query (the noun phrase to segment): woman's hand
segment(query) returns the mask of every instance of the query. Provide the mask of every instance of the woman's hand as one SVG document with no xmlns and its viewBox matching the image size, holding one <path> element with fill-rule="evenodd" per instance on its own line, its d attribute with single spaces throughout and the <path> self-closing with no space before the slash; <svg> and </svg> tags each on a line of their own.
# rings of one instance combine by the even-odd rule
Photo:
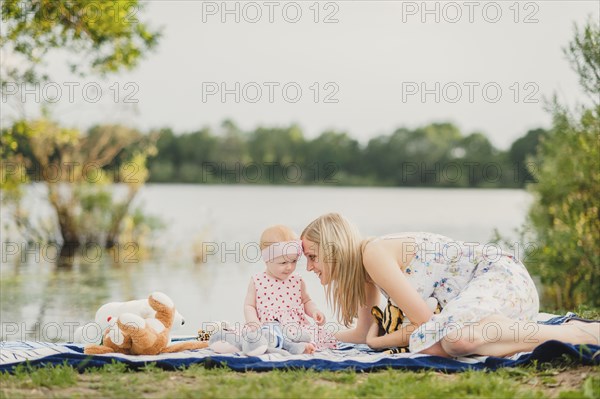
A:
<svg viewBox="0 0 600 399">
<path fill-rule="evenodd" d="M 370 327 L 366 339 L 366 344 L 372 349 L 381 349 L 397 347 L 407 347 L 409 344 L 409 338 L 411 333 L 416 328 L 412 325 L 402 326 L 399 330 L 379 336 L 379 326 L 375 320 Z"/>
</svg>

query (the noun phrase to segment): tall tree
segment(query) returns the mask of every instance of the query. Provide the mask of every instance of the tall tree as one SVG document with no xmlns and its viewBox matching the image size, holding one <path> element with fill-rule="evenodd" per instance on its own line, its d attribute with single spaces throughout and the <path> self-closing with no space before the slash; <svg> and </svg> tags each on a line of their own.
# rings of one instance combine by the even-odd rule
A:
<svg viewBox="0 0 600 399">
<path fill-rule="evenodd" d="M 44 61 L 50 54 L 58 50 L 69 53 L 68 65 L 72 71 L 83 75 L 91 73 L 107 74 L 135 67 L 146 53 L 157 45 L 160 32 L 152 29 L 137 19 L 144 5 L 136 0 L 101 1 L 77 0 L 3 0 L 1 6 L 4 35 L 0 39 L 0 48 L 8 51 L 9 61 L 12 57 L 14 62 L 2 64 L 3 85 L 8 81 L 19 82 L 38 82 L 49 78 L 43 71 Z"/>
<path fill-rule="evenodd" d="M 20 120 L 13 123 L 11 128 L 3 129 L 0 141 L 9 145 L 9 150 L 1 150 L 3 180 L 0 184 L 5 192 L 9 189 L 14 195 L 2 196 L 16 202 L 15 209 L 19 209 L 20 185 L 28 180 L 22 175 L 15 180 L 16 173 L 34 165 L 40 169 L 38 175 L 48 188 L 48 200 L 55 209 L 63 244 L 68 247 L 74 247 L 99 237 L 91 231 L 99 227 L 94 223 L 85 224 L 83 216 L 93 213 L 94 201 L 107 204 L 111 216 L 104 227 L 102 242 L 109 247 L 118 241 L 124 218 L 139 187 L 147 179 L 146 158 L 152 152 L 153 146 L 150 142 L 143 144 L 141 137 L 130 130 L 115 126 L 93 129 L 85 135 L 76 130 L 60 127 L 45 114 L 43 118 L 33 121 Z M 147 52 L 156 46 L 160 33 L 138 19 L 142 6 L 137 0 L 102 1 L 72 0 L 5 0 L 0 3 L 2 14 L 3 34 L 0 38 L 0 47 L 7 56 L 0 66 L 0 89 L 5 93 L 28 83 L 39 83 L 49 79 L 44 70 L 47 57 L 59 50 L 68 54 L 67 62 L 72 72 L 82 76 L 90 74 L 104 75 L 135 67 Z M 123 160 L 122 165 L 131 169 L 119 171 L 118 175 L 130 177 L 129 192 L 124 202 L 118 202 L 102 187 L 107 180 L 104 169 L 117 163 L 114 158 L 126 151 L 126 147 L 135 143 L 139 148 L 128 152 L 129 158 Z M 84 172 L 90 166 L 99 171 L 99 178 L 90 179 Z M 22 140 L 20 155 L 17 146 L 19 141 L 16 137 Z"/>
</svg>

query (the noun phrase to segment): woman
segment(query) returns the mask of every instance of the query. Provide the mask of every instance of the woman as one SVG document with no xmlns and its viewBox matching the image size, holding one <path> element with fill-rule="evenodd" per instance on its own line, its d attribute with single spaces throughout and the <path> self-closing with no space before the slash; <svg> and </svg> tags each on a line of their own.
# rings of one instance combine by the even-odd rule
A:
<svg viewBox="0 0 600 399">
<path fill-rule="evenodd" d="M 560 326 L 540 325 L 533 321 L 539 310 L 538 295 L 535 286 L 523 264 L 511 255 L 500 251 L 487 251 L 485 246 L 454 241 L 446 237 L 430 233 L 405 233 L 363 240 L 355 227 L 341 215 L 333 213 L 321 216 L 309 224 L 301 234 L 308 270 L 317 274 L 342 322 L 347 327 L 357 318 L 355 328 L 338 332 L 335 337 L 343 342 L 364 343 L 375 349 L 397 346 L 409 346 L 411 351 L 441 356 L 464 356 L 472 354 L 502 356 L 530 350 L 549 339 L 571 343 L 600 345 L 600 323 L 573 321 Z M 372 306 L 379 305 L 381 292 L 400 308 L 412 323 L 391 334 L 377 337 L 378 328 L 370 312 Z M 424 300 L 433 295 L 444 308 L 440 314 L 434 315 Z"/>
</svg>

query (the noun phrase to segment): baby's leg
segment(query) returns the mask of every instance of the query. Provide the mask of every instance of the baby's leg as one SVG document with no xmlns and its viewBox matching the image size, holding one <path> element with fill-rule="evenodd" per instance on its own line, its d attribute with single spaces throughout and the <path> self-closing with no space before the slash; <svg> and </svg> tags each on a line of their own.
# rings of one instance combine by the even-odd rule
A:
<svg viewBox="0 0 600 399">
<path fill-rule="evenodd" d="M 298 343 L 306 343 L 314 341 L 311 333 L 307 329 L 302 327 L 299 323 L 288 323 L 282 326 L 282 330 L 285 338 L 291 341 Z"/>
<path fill-rule="evenodd" d="M 308 343 L 302 342 L 293 342 L 289 340 L 285 339 L 283 343 L 283 349 L 294 355 L 297 354 L 311 354 L 315 352 L 316 348 L 314 344 L 309 342 Z"/>
</svg>

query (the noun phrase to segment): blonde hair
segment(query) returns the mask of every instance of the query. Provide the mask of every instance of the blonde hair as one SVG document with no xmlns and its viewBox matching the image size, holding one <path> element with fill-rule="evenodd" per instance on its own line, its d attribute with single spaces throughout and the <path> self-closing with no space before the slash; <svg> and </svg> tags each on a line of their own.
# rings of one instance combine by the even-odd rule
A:
<svg viewBox="0 0 600 399">
<path fill-rule="evenodd" d="M 260 249 L 262 250 L 277 242 L 282 242 L 296 240 L 298 239 L 296 234 L 289 227 L 282 225 L 275 225 L 269 227 L 262 232 L 260 239 Z"/>
<path fill-rule="evenodd" d="M 351 324 L 354 318 L 358 316 L 358 311 L 361 306 L 366 306 L 366 292 L 365 287 L 368 277 L 363 265 L 362 251 L 367 240 L 362 240 L 359 231 L 354 225 L 341 215 L 337 213 L 330 213 L 321 216 L 313 221 L 303 230 L 301 237 L 315 243 L 320 247 L 318 257 L 324 269 L 326 268 L 331 280 L 326 287 L 326 293 L 328 304 L 333 304 L 333 308 L 340 321 L 347 327 Z"/>
</svg>

